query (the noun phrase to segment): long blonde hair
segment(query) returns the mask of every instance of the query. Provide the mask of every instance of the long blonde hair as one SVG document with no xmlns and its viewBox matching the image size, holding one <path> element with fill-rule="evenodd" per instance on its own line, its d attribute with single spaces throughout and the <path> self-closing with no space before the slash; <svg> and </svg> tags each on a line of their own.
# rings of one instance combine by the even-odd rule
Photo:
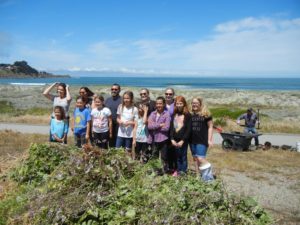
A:
<svg viewBox="0 0 300 225">
<path fill-rule="evenodd" d="M 193 97 L 192 100 L 192 102 L 195 98 L 200 104 L 200 109 L 197 113 L 197 114 L 206 118 L 211 116 L 211 114 L 207 107 L 204 103 L 203 99 L 199 97 Z"/>
</svg>

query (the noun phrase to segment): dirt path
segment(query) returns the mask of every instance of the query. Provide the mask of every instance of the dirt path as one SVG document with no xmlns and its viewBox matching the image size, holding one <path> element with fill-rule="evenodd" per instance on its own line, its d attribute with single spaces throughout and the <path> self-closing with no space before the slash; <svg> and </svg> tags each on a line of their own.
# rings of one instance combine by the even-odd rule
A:
<svg viewBox="0 0 300 225">
<path fill-rule="evenodd" d="M 300 142 L 300 134 L 295 135 L 289 134 L 263 134 L 263 135 L 259 137 L 260 143 L 264 143 L 267 141 L 271 142 L 274 145 L 288 145 L 293 146 L 295 147 L 297 142 Z M 16 124 L 12 123 L 0 123 L 0 130 L 10 130 L 17 131 L 23 133 L 33 133 L 48 134 L 49 132 L 49 126 L 41 125 Z M 219 133 L 214 133 L 214 143 L 217 144 L 221 144 L 223 139 L 222 138 Z M 68 135 L 72 135 L 72 132 L 69 132 Z"/>
<path fill-rule="evenodd" d="M 273 216 L 274 224 L 300 224 L 300 208 L 299 210 L 300 203 L 299 182 L 300 181 L 288 178 L 289 177 L 284 175 L 290 173 L 299 173 L 300 169 L 289 171 L 291 169 L 285 168 L 283 174 L 274 174 L 267 172 L 258 172 L 255 174 L 237 172 L 229 170 L 223 171 L 222 180 L 227 188 L 227 190 L 236 194 L 244 196 L 251 196 L 259 202 L 261 206 L 268 210 Z"/>
</svg>

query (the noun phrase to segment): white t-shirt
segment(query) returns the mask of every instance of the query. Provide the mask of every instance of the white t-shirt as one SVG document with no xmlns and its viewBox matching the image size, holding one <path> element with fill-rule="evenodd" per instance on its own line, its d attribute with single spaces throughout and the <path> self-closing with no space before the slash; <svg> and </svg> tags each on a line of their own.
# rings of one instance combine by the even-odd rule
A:
<svg viewBox="0 0 300 225">
<path fill-rule="evenodd" d="M 97 108 L 92 109 L 91 113 L 92 121 L 93 119 L 93 124 L 92 131 L 98 133 L 103 133 L 108 131 L 109 129 L 109 120 L 108 120 L 111 113 L 110 109 L 106 107 L 105 107 L 100 110 Z"/>
<path fill-rule="evenodd" d="M 141 142 L 143 143 L 147 142 L 149 134 L 148 131 L 147 126 L 144 124 L 143 119 L 144 118 L 138 118 L 137 124 L 136 139 L 137 142 Z"/>
<path fill-rule="evenodd" d="M 124 122 L 132 121 L 136 121 L 138 118 L 138 110 L 136 107 L 132 107 L 128 108 L 124 106 L 122 109 L 122 105 L 118 106 L 117 115 L 120 115 L 121 120 Z M 134 126 L 133 125 L 125 126 L 122 124 L 123 125 L 119 126 L 118 132 L 118 136 L 121 137 L 128 138 L 132 138 L 133 136 L 133 130 Z"/>
<path fill-rule="evenodd" d="M 54 96 L 52 100 L 53 102 L 53 108 L 54 110 L 55 106 L 60 106 L 64 109 L 65 113 L 65 116 L 68 117 L 69 115 L 69 111 L 70 101 L 69 103 L 66 97 L 61 99 L 59 96 Z M 54 116 L 54 111 L 52 114 L 53 118 Z"/>
</svg>

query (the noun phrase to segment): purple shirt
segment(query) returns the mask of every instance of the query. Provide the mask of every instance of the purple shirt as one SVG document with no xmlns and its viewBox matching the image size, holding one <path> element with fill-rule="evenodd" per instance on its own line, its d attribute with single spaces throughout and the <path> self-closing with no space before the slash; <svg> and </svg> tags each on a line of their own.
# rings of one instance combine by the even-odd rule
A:
<svg viewBox="0 0 300 225">
<path fill-rule="evenodd" d="M 169 108 L 166 107 L 166 109 L 169 113 L 171 117 L 172 117 L 172 116 L 174 112 L 174 102 L 170 104 Z"/>
<path fill-rule="evenodd" d="M 153 141 L 157 143 L 163 142 L 169 138 L 169 134 L 170 124 L 171 118 L 169 112 L 166 110 L 160 114 L 158 118 L 157 117 L 157 111 L 153 111 L 150 115 L 148 121 L 148 126 L 149 134 L 148 143 L 152 143 Z M 162 123 L 166 124 L 162 127 L 160 127 L 160 123 L 161 125 Z"/>
</svg>

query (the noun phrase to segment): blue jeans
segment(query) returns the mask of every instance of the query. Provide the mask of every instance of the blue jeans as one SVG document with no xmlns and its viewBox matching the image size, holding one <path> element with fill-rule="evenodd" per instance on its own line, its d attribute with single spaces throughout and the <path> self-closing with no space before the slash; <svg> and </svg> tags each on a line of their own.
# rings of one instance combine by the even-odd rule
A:
<svg viewBox="0 0 300 225">
<path fill-rule="evenodd" d="M 126 151 L 131 151 L 133 138 L 126 138 L 117 136 L 116 143 L 116 148 L 120 148 L 121 147 L 125 148 Z"/>
<path fill-rule="evenodd" d="M 244 130 L 245 133 L 257 134 L 257 131 L 255 127 L 246 127 Z M 255 139 L 255 145 L 258 146 L 259 144 L 258 137 L 257 136 L 253 139 Z"/>
<path fill-rule="evenodd" d="M 177 164 L 177 170 L 180 172 L 186 173 L 187 171 L 188 166 L 187 155 L 187 150 L 188 144 L 186 143 L 184 143 L 181 148 L 176 148 Z"/>
</svg>

